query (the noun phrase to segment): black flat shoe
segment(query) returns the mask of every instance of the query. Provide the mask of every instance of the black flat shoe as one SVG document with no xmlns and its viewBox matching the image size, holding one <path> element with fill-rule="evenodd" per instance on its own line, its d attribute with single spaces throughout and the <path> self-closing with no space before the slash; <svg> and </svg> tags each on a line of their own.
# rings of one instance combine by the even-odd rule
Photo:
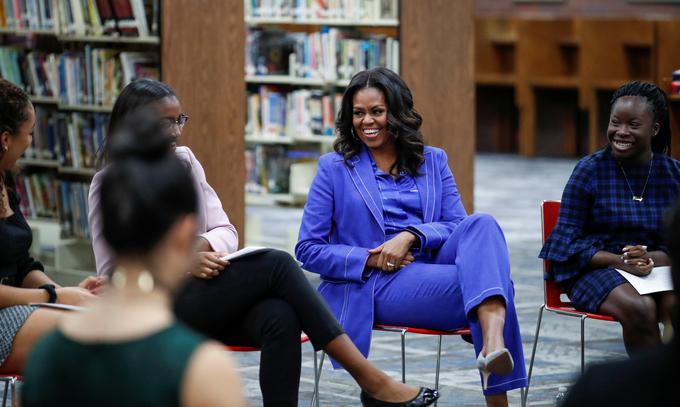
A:
<svg viewBox="0 0 680 407">
<path fill-rule="evenodd" d="M 362 406 L 367 407 L 421 407 L 428 406 L 435 402 L 440 396 L 437 390 L 421 387 L 419 392 L 416 397 L 408 401 L 396 403 L 378 400 L 371 397 L 362 391 L 360 399 L 361 397 Z"/>
</svg>

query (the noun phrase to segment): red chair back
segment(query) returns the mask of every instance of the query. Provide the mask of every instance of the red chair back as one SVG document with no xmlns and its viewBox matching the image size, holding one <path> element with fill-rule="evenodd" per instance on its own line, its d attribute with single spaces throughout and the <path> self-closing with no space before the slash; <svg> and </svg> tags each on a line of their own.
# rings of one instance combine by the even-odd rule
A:
<svg viewBox="0 0 680 407">
<path fill-rule="evenodd" d="M 542 240 L 544 244 L 551 232 L 557 223 L 560 209 L 560 201 L 543 201 L 541 205 L 542 219 Z M 564 301 L 560 298 L 562 294 L 566 294 L 566 290 L 564 286 L 556 281 L 544 280 L 544 287 L 545 303 L 547 308 L 558 308 L 571 307 L 571 303 Z M 547 273 L 549 269 L 549 261 L 544 260 L 544 273 Z"/>
</svg>

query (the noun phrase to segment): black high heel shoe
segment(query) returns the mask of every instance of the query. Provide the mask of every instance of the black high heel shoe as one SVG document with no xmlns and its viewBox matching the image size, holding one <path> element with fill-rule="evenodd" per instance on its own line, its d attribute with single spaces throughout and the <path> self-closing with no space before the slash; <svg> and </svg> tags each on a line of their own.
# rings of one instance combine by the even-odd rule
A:
<svg viewBox="0 0 680 407">
<path fill-rule="evenodd" d="M 437 390 L 421 387 L 419 393 L 412 399 L 408 401 L 396 403 L 383 401 L 372 398 L 363 391 L 361 393 L 361 401 L 363 407 L 423 407 L 428 406 L 435 402 L 440 396 Z"/>
</svg>

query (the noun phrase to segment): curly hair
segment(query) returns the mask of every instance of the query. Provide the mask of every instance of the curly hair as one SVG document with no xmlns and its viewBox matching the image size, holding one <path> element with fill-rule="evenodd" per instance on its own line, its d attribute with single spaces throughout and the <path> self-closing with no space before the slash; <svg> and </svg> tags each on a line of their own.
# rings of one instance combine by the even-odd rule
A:
<svg viewBox="0 0 680 407">
<path fill-rule="evenodd" d="M 399 75 L 386 68 L 379 67 L 357 73 L 352 79 L 344 93 L 336 121 L 336 131 L 337 137 L 333 145 L 334 150 L 343 156 L 347 166 L 350 158 L 360 153 L 363 147 L 362 141 L 353 135 L 353 98 L 357 91 L 368 88 L 374 88 L 380 90 L 384 95 L 387 106 L 387 131 L 395 140 L 397 158 L 390 170 L 404 171 L 412 176 L 417 176 L 419 167 L 424 159 L 424 143 L 421 131 L 422 117 L 414 108 L 413 99 L 410 89 Z"/>
<path fill-rule="evenodd" d="M 632 81 L 618 88 L 613 95 L 610 104 L 611 109 L 619 98 L 627 96 L 637 96 L 641 98 L 645 101 L 653 115 L 655 122 L 659 123 L 660 127 L 659 132 L 652 139 L 651 146 L 653 152 L 671 155 L 671 131 L 668 110 L 668 103 L 666 94 L 657 86 L 651 83 L 639 81 Z"/>
<path fill-rule="evenodd" d="M 20 128 L 28 119 L 28 108 L 31 104 L 30 99 L 26 93 L 20 88 L 12 83 L 4 79 L 0 79 L 0 133 L 7 132 L 12 135 L 16 134 Z M 5 190 L 7 180 L 4 171 L 0 170 L 0 192 Z M 4 215 L 4 207 L 0 207 L 0 215 Z M 0 150 L 0 159 L 4 153 Z"/>
</svg>

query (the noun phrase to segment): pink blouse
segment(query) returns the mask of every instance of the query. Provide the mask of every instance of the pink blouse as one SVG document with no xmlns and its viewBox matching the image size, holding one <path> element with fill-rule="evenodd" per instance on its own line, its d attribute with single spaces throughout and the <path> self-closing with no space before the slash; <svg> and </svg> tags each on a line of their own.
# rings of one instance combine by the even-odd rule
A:
<svg viewBox="0 0 680 407">
<path fill-rule="evenodd" d="M 207 182 L 204 170 L 192 151 L 187 147 L 179 145 L 176 149 L 177 156 L 189 166 L 198 196 L 198 227 L 197 234 L 207 240 L 214 251 L 219 251 L 231 253 L 237 250 L 238 244 L 238 234 L 235 228 L 230 222 L 215 191 Z M 89 192 L 89 209 L 88 218 L 96 264 L 97 276 L 110 276 L 115 268 L 114 256 L 103 236 L 99 197 L 101 180 L 105 169 L 96 173 L 92 180 Z"/>
</svg>

